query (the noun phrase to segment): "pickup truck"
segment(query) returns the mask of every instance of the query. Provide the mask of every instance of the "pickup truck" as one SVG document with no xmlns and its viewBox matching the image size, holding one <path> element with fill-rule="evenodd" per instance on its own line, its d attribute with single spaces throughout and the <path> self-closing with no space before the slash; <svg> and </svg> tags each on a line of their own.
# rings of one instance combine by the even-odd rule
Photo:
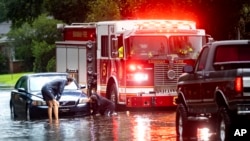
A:
<svg viewBox="0 0 250 141">
<path fill-rule="evenodd" d="M 193 122 L 209 122 L 213 127 L 217 135 L 216 140 L 223 141 L 227 141 L 231 139 L 234 125 L 237 125 L 237 121 L 242 118 L 248 117 L 250 114 L 250 40 L 226 40 L 222 41 L 214 41 L 204 45 L 194 65 L 187 65 L 183 67 L 184 73 L 179 77 L 177 87 L 178 96 L 176 100 L 177 105 L 176 114 L 176 132 L 178 137 L 183 136 L 188 136 L 191 127 L 195 125 Z"/>
</svg>

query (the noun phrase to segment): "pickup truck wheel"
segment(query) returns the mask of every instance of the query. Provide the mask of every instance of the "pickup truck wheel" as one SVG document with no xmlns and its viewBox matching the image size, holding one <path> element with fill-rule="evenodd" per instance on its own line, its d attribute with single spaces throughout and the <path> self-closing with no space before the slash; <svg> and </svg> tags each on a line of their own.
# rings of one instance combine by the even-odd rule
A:
<svg viewBox="0 0 250 141">
<path fill-rule="evenodd" d="M 231 123 L 230 117 L 226 108 L 220 108 L 218 112 L 219 112 L 218 115 L 218 126 L 217 124 L 218 128 L 217 126 L 218 140 L 221 141 L 228 141 L 229 139 L 229 135 Z"/>
<path fill-rule="evenodd" d="M 176 130 L 177 138 L 182 138 L 188 135 L 187 132 L 188 127 L 187 122 L 187 112 L 183 104 L 178 104 L 176 112 Z"/>
</svg>

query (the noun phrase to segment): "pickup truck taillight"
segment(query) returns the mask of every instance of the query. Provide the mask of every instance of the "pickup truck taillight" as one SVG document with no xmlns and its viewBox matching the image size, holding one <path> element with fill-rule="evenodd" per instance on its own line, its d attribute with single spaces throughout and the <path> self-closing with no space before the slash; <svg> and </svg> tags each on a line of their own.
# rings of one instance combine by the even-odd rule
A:
<svg viewBox="0 0 250 141">
<path fill-rule="evenodd" d="M 238 93 L 242 93 L 243 89 L 243 82 L 242 77 L 236 77 L 235 80 L 235 85 L 234 83 L 235 91 Z"/>
</svg>

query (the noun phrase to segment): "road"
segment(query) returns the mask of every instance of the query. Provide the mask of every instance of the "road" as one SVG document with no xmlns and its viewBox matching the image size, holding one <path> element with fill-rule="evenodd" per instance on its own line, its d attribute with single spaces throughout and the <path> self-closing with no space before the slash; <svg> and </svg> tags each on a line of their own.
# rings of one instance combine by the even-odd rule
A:
<svg viewBox="0 0 250 141">
<path fill-rule="evenodd" d="M 58 141 L 65 140 L 84 141 L 82 140 L 90 141 L 119 140 L 123 141 L 130 140 L 135 141 L 168 140 L 176 140 L 175 129 L 175 124 L 174 120 L 175 116 L 175 110 L 165 111 L 136 111 L 138 112 L 124 111 L 118 112 L 117 116 L 110 117 L 100 116 L 90 116 L 74 118 L 61 118 L 59 124 L 48 124 L 47 119 L 38 120 L 30 121 L 15 121 L 10 118 L 10 111 L 9 107 L 10 91 L 6 90 L 0 90 L 0 106 L 1 110 L 0 115 L 0 125 L 2 126 L 0 132 L 0 140 L 12 141 L 17 140 L 24 141 L 28 140 L 37 141 L 46 141 L 53 140 Z"/>
<path fill-rule="evenodd" d="M 26 140 L 35 141 L 51 141 L 49 140 L 58 141 L 70 140 L 77 141 L 122 141 L 176 141 L 175 124 L 175 110 L 157 111 L 120 111 L 117 116 L 110 117 L 102 116 L 89 116 L 74 118 L 60 118 L 59 124 L 49 124 L 47 119 L 27 121 L 17 120 L 12 120 L 10 117 L 9 101 L 10 97 L 10 90 L 0 90 L 0 123 L 1 127 L 0 134 L 0 140 L 11 141 L 28 141 Z"/>
</svg>

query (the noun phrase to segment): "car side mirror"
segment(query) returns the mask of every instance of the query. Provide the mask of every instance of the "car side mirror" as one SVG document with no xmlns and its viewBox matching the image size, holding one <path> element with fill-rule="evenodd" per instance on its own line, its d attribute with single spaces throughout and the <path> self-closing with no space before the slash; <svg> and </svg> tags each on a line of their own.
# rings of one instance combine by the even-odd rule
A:
<svg viewBox="0 0 250 141">
<path fill-rule="evenodd" d="M 86 85 L 83 85 L 81 84 L 79 85 L 80 89 L 85 89 L 86 87 Z"/>
<path fill-rule="evenodd" d="M 183 68 L 183 72 L 187 73 L 191 73 L 195 70 L 194 69 L 192 65 L 185 65 Z"/>
<path fill-rule="evenodd" d="M 18 90 L 17 88 L 18 92 L 22 92 L 26 93 L 27 91 L 23 88 L 18 88 Z"/>
</svg>

